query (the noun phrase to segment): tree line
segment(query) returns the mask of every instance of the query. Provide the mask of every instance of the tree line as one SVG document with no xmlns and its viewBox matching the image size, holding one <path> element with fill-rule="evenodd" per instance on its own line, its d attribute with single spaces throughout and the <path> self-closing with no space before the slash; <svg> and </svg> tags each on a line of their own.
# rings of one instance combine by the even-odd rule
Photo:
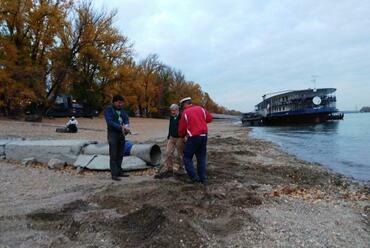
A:
<svg viewBox="0 0 370 248">
<path fill-rule="evenodd" d="M 196 104 L 203 105 L 212 112 L 221 113 L 230 113 L 227 109 L 215 103 L 209 95 L 203 91 L 198 83 L 186 80 L 185 76 L 182 72 L 163 63 L 155 53 L 138 62 L 133 58 L 134 48 L 128 37 L 120 33 L 113 23 L 117 11 L 98 11 L 94 9 L 91 2 L 85 1 L 77 2 L 70 0 L 0 0 L 0 111 L 7 116 L 17 114 L 29 104 L 36 102 L 45 108 L 54 102 L 58 94 L 65 93 L 71 94 L 77 101 L 99 110 L 110 102 L 112 95 L 119 93 L 125 97 L 126 105 L 130 112 L 144 117 L 157 116 L 162 116 L 165 110 L 171 103 L 178 102 L 181 97 L 191 96 Z"/>
</svg>

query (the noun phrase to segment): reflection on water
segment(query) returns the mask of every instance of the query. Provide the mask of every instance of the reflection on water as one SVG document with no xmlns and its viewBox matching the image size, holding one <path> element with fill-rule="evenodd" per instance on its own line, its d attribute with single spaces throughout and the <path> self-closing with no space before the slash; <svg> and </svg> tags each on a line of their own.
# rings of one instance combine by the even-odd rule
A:
<svg viewBox="0 0 370 248">
<path fill-rule="evenodd" d="M 334 121 L 321 124 L 309 125 L 286 126 L 268 127 L 254 127 L 252 132 L 253 136 L 269 140 L 279 144 L 286 151 L 306 160 L 320 163 L 333 170 L 360 180 L 370 181 L 370 114 L 347 114 L 344 120 L 340 121 Z"/>
</svg>

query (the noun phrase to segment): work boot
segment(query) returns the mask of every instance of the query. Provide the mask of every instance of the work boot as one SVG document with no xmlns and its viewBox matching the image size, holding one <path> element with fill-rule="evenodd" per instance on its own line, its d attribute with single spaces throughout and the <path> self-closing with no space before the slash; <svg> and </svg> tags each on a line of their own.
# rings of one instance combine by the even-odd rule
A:
<svg viewBox="0 0 370 248">
<path fill-rule="evenodd" d="M 180 167 L 179 169 L 174 172 L 175 176 L 182 176 L 187 174 L 185 170 L 184 171 L 183 167 Z"/>
<path fill-rule="evenodd" d="M 205 181 L 201 182 L 200 182 L 202 186 L 203 190 L 203 191 L 206 195 L 208 192 L 208 183 Z"/>
<path fill-rule="evenodd" d="M 200 183 L 200 181 L 198 177 L 192 178 L 188 177 L 186 181 L 187 183 L 196 184 Z"/>
<path fill-rule="evenodd" d="M 161 179 L 168 178 L 173 176 L 173 171 L 164 171 L 166 172 L 159 173 L 154 176 L 155 179 Z"/>
<path fill-rule="evenodd" d="M 129 177 L 129 175 L 122 172 L 121 172 L 119 176 L 120 177 Z"/>
<path fill-rule="evenodd" d="M 121 179 L 120 178 L 116 176 L 112 176 L 112 180 L 117 181 L 121 181 Z"/>
</svg>

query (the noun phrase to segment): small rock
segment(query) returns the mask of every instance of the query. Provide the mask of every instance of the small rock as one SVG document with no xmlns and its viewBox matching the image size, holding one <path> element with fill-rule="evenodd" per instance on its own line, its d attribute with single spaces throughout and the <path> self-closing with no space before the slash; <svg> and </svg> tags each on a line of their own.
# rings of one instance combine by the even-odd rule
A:
<svg viewBox="0 0 370 248">
<path fill-rule="evenodd" d="M 62 169 L 65 165 L 66 163 L 63 161 L 59 159 L 53 158 L 49 160 L 48 164 L 48 168 L 53 169 Z"/>
<path fill-rule="evenodd" d="M 24 166 L 28 166 L 36 162 L 37 162 L 35 158 L 31 157 L 32 158 L 26 158 L 22 160 L 21 165 Z"/>
<path fill-rule="evenodd" d="M 78 166 L 76 169 L 77 173 L 80 174 L 84 171 L 84 167 Z"/>
</svg>

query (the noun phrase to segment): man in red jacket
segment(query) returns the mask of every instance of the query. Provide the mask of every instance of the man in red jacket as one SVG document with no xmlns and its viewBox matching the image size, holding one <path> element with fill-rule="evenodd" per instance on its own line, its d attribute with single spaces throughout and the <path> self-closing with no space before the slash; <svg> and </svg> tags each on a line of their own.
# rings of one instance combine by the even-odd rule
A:
<svg viewBox="0 0 370 248">
<path fill-rule="evenodd" d="M 190 97 L 186 97 L 180 101 L 180 104 L 183 109 L 183 113 L 179 122 L 179 128 L 178 132 L 180 137 L 187 137 L 183 154 L 183 162 L 188 175 L 193 182 L 200 182 L 204 185 L 206 185 L 206 162 L 207 140 L 208 131 L 207 124 L 211 122 L 213 118 L 209 112 L 203 108 L 199 106 L 193 105 Z M 195 154 L 197 161 L 197 174 L 195 171 L 192 160 Z"/>
</svg>

